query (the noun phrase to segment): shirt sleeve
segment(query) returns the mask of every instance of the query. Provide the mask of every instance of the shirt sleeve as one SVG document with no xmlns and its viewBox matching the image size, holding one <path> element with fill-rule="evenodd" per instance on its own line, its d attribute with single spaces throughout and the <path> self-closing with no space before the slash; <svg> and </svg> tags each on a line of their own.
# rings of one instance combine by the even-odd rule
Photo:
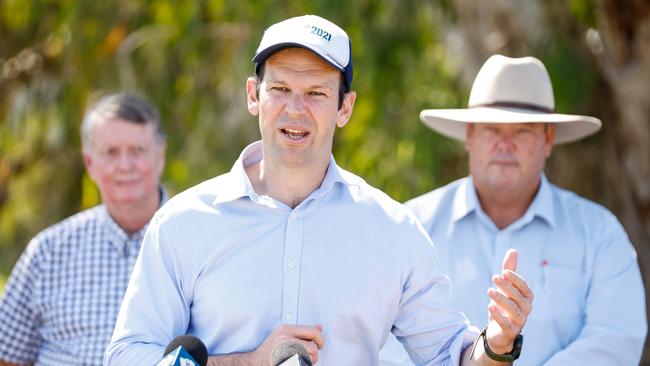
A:
<svg viewBox="0 0 650 366">
<path fill-rule="evenodd" d="M 601 250 L 595 254 L 593 274 L 587 297 L 584 326 L 575 340 L 567 347 L 551 357 L 545 365 L 567 365 L 571 364 L 598 365 L 628 365 L 639 364 L 647 331 L 647 327 L 644 290 L 635 252 L 626 234 L 616 219 L 612 218 L 614 222 L 610 227 L 614 227 L 599 243 Z"/>
<path fill-rule="evenodd" d="M 170 239 L 166 236 L 159 216 L 155 216 L 146 234 L 119 312 L 112 338 L 105 355 L 105 365 L 117 366 L 122 365 L 152 365 L 161 360 L 165 348 L 175 336 L 186 333 L 189 321 L 190 303 L 181 283 L 183 277 L 179 254 L 175 252 Z"/>
<path fill-rule="evenodd" d="M 416 365 L 459 365 L 463 350 L 469 346 L 478 333 L 475 329 L 469 327 L 468 321 L 464 314 L 451 306 L 449 294 L 450 288 L 449 279 L 439 271 L 437 252 L 418 223 L 419 234 L 414 240 L 409 257 L 408 273 L 404 286 L 399 312 L 393 326 L 392 332 L 403 345 L 408 354 Z"/>
<path fill-rule="evenodd" d="M 0 303 L 0 354 L 0 359 L 13 363 L 24 364 L 30 364 L 34 362 L 39 348 L 43 341 L 37 330 L 40 322 L 39 315 L 34 306 L 36 282 L 41 272 L 42 252 L 42 246 L 41 237 L 36 237 L 29 244 L 13 268 Z"/>
</svg>

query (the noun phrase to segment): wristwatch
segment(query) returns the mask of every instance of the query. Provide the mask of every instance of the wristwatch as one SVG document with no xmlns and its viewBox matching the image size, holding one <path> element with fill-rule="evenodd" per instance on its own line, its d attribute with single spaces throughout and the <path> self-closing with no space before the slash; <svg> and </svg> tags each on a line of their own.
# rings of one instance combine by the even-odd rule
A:
<svg viewBox="0 0 650 366">
<path fill-rule="evenodd" d="M 479 336 L 476 341 L 477 343 L 482 336 L 483 340 L 483 344 L 485 353 L 490 359 L 497 361 L 504 362 L 513 362 L 519 358 L 520 356 L 523 343 L 523 334 L 519 333 L 515 339 L 513 344 L 513 348 L 510 353 L 502 354 L 497 354 L 492 351 L 489 346 L 486 335 L 487 327 L 485 327 Z M 472 356 L 474 351 L 472 350 Z"/>
</svg>

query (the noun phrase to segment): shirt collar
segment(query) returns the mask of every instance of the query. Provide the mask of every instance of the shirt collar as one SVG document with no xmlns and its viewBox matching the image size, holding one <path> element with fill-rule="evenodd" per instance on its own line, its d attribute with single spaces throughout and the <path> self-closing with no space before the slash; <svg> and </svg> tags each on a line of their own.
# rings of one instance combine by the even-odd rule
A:
<svg viewBox="0 0 650 366">
<path fill-rule="evenodd" d="M 478 207 L 478 200 L 471 176 L 468 176 L 459 187 L 454 197 L 452 209 L 452 221 L 458 221 L 473 211 Z"/>
<path fill-rule="evenodd" d="M 525 213 L 517 222 L 524 224 L 530 222 L 534 217 L 539 217 L 546 221 L 551 227 L 555 227 L 555 219 L 551 186 L 544 174 L 541 173 L 540 186 L 533 200 Z M 452 220 L 458 221 L 473 211 L 478 211 L 483 212 L 480 206 L 475 187 L 471 176 L 468 176 L 459 187 L 454 198 L 452 210 Z"/>
<path fill-rule="evenodd" d="M 534 217 L 539 217 L 546 221 L 551 227 L 555 227 L 556 222 L 555 219 L 553 203 L 553 197 L 550 184 L 544 174 L 541 174 L 540 187 L 523 218 L 525 218 L 524 222 L 530 222 Z"/>
<path fill-rule="evenodd" d="M 223 178 L 227 180 L 224 185 L 220 185 L 220 192 L 214 192 L 217 194 L 212 204 L 217 204 L 235 200 L 242 197 L 249 197 L 256 200 L 259 196 L 254 190 L 245 169 L 245 167 L 263 160 L 263 141 L 256 141 L 245 148 L 242 152 L 230 171 L 228 175 Z M 330 161 L 324 178 L 319 188 L 313 192 L 309 197 L 316 198 L 321 197 L 332 189 L 336 183 L 341 183 L 347 185 L 360 185 L 359 178 L 346 172 L 338 167 L 333 156 L 330 156 Z"/>
<path fill-rule="evenodd" d="M 256 141 L 248 146 L 243 150 L 231 169 L 229 174 L 219 178 L 226 180 L 225 184 L 220 185 L 218 191 L 214 192 L 216 196 L 212 204 L 217 204 L 235 200 L 242 197 L 253 197 L 255 194 L 251 183 L 245 171 L 245 167 L 262 160 L 263 154 L 263 146 L 261 141 Z"/>
<path fill-rule="evenodd" d="M 148 223 L 143 226 L 140 230 L 130 235 L 124 231 L 120 225 L 112 218 L 106 206 L 102 204 L 98 207 L 100 220 L 103 224 L 104 229 L 110 242 L 119 247 L 123 247 L 127 242 L 135 240 L 137 243 L 141 242 L 148 226 Z M 164 187 L 160 186 L 159 188 L 160 202 L 160 208 L 168 199 L 168 195 Z"/>
</svg>

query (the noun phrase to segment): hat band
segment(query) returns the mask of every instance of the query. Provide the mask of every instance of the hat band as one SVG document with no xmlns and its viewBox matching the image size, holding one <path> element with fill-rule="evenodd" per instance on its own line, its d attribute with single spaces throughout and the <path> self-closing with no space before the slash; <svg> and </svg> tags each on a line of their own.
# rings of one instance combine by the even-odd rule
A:
<svg viewBox="0 0 650 366">
<path fill-rule="evenodd" d="M 514 108 L 527 109 L 547 113 L 554 113 L 554 109 L 532 104 L 513 102 L 492 102 L 494 103 L 477 104 L 468 107 L 470 108 L 493 107 L 510 108 Z"/>
</svg>

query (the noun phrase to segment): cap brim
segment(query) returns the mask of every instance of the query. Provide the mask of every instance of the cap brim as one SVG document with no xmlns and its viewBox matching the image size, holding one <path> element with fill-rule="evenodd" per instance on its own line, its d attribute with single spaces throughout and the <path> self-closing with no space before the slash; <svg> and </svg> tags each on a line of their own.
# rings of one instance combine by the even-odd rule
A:
<svg viewBox="0 0 650 366">
<path fill-rule="evenodd" d="M 555 139 L 554 144 L 561 144 L 575 141 L 595 133 L 601 128 L 602 122 L 597 118 L 586 116 L 539 112 L 515 108 L 501 108 L 479 107 L 481 108 L 457 109 L 431 109 L 421 111 L 420 118 L 424 124 L 441 134 L 448 137 L 463 141 L 466 137 L 466 123 L 556 123 Z"/>
<path fill-rule="evenodd" d="M 283 49 L 295 47 L 299 48 L 303 48 L 313 52 L 341 72 L 345 71 L 345 67 L 341 66 L 333 59 L 329 56 L 325 54 L 315 47 L 311 47 L 309 44 L 305 44 L 293 42 L 283 42 L 274 44 L 268 47 L 254 56 L 252 62 L 256 64 L 256 69 L 261 64 L 269 57 L 273 54 Z"/>
</svg>

